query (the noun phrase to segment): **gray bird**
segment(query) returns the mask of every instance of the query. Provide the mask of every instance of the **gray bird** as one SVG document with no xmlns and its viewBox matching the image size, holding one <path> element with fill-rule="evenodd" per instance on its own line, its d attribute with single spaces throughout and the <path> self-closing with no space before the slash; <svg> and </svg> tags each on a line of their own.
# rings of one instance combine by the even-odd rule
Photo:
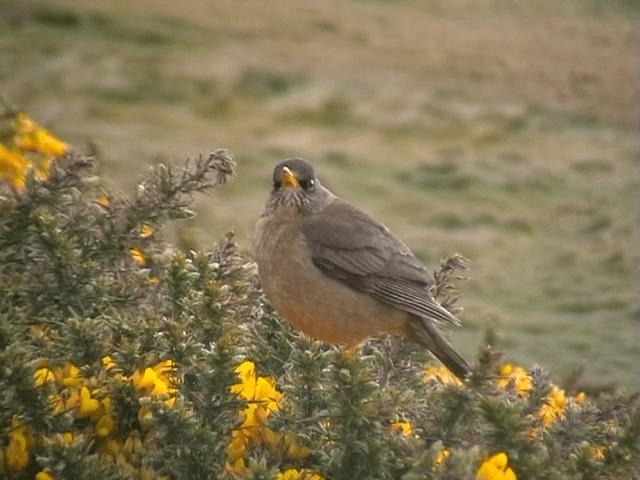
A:
<svg viewBox="0 0 640 480">
<path fill-rule="evenodd" d="M 459 325 L 459 320 L 436 302 L 429 289 L 433 281 L 427 270 L 406 245 L 392 234 L 387 227 L 359 209 L 334 195 L 320 183 L 311 164 L 304 159 L 294 158 L 279 163 L 273 171 L 273 188 L 256 226 L 254 242 L 254 253 L 263 290 L 275 309 L 293 326 L 312 337 L 333 344 L 354 345 L 369 337 L 383 333 L 402 334 L 427 348 L 456 376 L 464 380 L 470 373 L 469 365 L 442 336 L 437 327 L 446 324 Z"/>
</svg>

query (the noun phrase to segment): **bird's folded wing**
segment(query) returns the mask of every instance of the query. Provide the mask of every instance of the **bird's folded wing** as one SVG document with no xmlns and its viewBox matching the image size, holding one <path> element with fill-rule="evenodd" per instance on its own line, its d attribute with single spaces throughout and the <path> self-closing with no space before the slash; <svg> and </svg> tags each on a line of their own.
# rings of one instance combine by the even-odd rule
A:
<svg viewBox="0 0 640 480">
<path fill-rule="evenodd" d="M 432 280 L 427 270 L 403 243 L 391 234 L 385 226 L 373 219 L 365 213 L 341 200 L 337 199 L 321 213 L 307 218 L 304 222 L 301 230 L 315 266 L 327 276 L 343 283 L 353 289 L 366 293 L 383 302 L 419 316 L 424 316 L 437 321 L 459 324 L 458 319 L 435 302 L 429 290 Z"/>
</svg>

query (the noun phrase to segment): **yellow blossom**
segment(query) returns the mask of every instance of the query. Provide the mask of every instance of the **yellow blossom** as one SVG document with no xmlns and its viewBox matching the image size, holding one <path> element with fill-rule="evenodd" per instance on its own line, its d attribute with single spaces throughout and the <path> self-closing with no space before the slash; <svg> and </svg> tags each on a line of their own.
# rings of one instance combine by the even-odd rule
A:
<svg viewBox="0 0 640 480">
<path fill-rule="evenodd" d="M 280 436 L 265 426 L 270 412 L 278 409 L 278 403 L 282 398 L 283 394 L 275 389 L 275 381 L 270 378 L 256 376 L 255 364 L 250 361 L 244 361 L 233 370 L 238 374 L 240 382 L 231 386 L 230 391 L 248 402 L 246 406 L 240 413 L 242 426 L 232 432 L 232 439 L 227 448 L 227 460 L 226 467 L 229 472 L 240 475 L 246 471 L 244 457 L 249 446 L 261 442 L 269 446 L 278 445 Z M 290 450 L 291 456 L 304 457 L 307 453 L 307 449 L 299 445 L 293 445 L 288 439 L 283 442 L 285 455 Z"/>
<path fill-rule="evenodd" d="M 289 469 L 285 471 L 277 473 L 273 480 L 324 480 L 322 476 L 319 474 L 306 469 L 296 470 L 298 469 Z"/>
<path fill-rule="evenodd" d="M 136 371 L 131 378 L 134 387 L 140 392 L 145 395 L 157 396 L 164 395 L 173 395 L 178 391 L 173 385 L 179 381 L 174 374 L 176 367 L 175 363 L 171 360 L 166 360 L 152 367 L 148 367 L 143 370 Z M 175 404 L 175 397 L 168 401 L 167 405 L 171 407 Z"/>
<path fill-rule="evenodd" d="M 68 362 L 65 365 L 57 367 L 52 370 L 55 377 L 56 382 L 59 386 L 74 387 L 78 387 L 82 382 L 82 376 L 79 368 L 72 363 Z"/>
<path fill-rule="evenodd" d="M 73 431 L 68 431 L 57 435 L 58 439 L 61 444 L 66 445 L 70 445 L 73 441 L 75 435 Z"/>
<path fill-rule="evenodd" d="M 272 444 L 265 438 L 263 433 L 263 441 L 269 445 L 275 446 L 282 456 L 284 458 L 290 460 L 305 460 L 311 453 L 311 448 L 301 444 L 297 436 L 291 433 L 287 433 L 283 435 L 273 434 L 274 439 Z"/>
<path fill-rule="evenodd" d="M 231 386 L 231 392 L 246 400 L 264 401 L 267 408 L 270 411 L 277 409 L 277 403 L 282 397 L 282 393 L 277 391 L 274 386 L 275 382 L 271 379 L 266 377 L 256 377 L 254 362 L 248 361 L 243 361 L 235 370 L 242 382 Z"/>
<path fill-rule="evenodd" d="M 234 369 L 234 371 L 240 378 L 243 383 L 246 379 L 255 378 L 255 364 L 251 361 L 245 360 Z"/>
<path fill-rule="evenodd" d="M 14 128 L 15 133 L 14 142 L 18 149 L 25 151 L 31 151 L 40 153 L 49 156 L 61 156 L 66 154 L 68 150 L 68 146 L 54 136 L 47 130 L 39 126 L 24 113 L 19 113 L 16 117 Z"/>
<path fill-rule="evenodd" d="M 55 380 L 54 372 L 47 368 L 39 368 L 34 374 L 34 379 L 36 386 L 42 386 L 47 383 Z"/>
<path fill-rule="evenodd" d="M 525 396 L 530 393 L 533 387 L 531 379 L 526 370 L 521 366 L 510 364 L 505 364 L 500 369 L 499 373 L 500 377 L 496 382 L 499 387 L 505 388 L 512 384 L 517 394 L 521 396 Z"/>
<path fill-rule="evenodd" d="M 147 261 L 146 257 L 139 248 L 135 247 L 131 247 L 129 251 L 131 256 L 133 260 L 138 266 L 142 266 L 146 265 Z"/>
<path fill-rule="evenodd" d="M 512 469 L 508 467 L 508 458 L 506 454 L 501 452 L 490 457 L 481 464 L 476 474 L 476 480 L 517 480 L 515 473 Z"/>
<path fill-rule="evenodd" d="M 147 224 L 142 224 L 140 227 L 140 237 L 143 238 L 148 238 L 152 236 L 153 235 L 153 231 L 152 227 Z"/>
<path fill-rule="evenodd" d="M 29 463 L 30 451 L 33 446 L 33 439 L 32 435 L 24 424 L 15 416 L 11 419 L 11 429 L 8 435 L 9 440 L 8 445 L 4 447 L 5 467 L 8 472 L 15 472 L 26 469 Z"/>
<path fill-rule="evenodd" d="M 464 385 L 461 381 L 446 368 L 442 366 L 431 366 L 426 369 L 425 374 L 425 380 L 429 382 L 434 382 L 441 383 L 447 385 Z"/>
<path fill-rule="evenodd" d="M 148 393 L 154 388 L 155 384 L 158 379 L 155 370 L 149 367 L 148 367 L 143 370 L 139 370 L 134 373 L 132 377 L 132 382 L 134 386 L 137 390 L 143 390 Z"/>
<path fill-rule="evenodd" d="M 407 421 L 397 421 L 390 424 L 391 431 L 401 434 L 405 436 L 409 436 L 413 434 L 413 429 L 411 423 Z"/>
<path fill-rule="evenodd" d="M 225 465 L 225 469 L 232 474 L 236 476 L 244 476 L 248 471 L 245 462 L 244 458 L 238 458 L 233 461 L 227 461 Z"/>
<path fill-rule="evenodd" d="M 107 195 L 104 194 L 99 196 L 96 200 L 97 204 L 106 209 L 110 208 L 111 201 Z"/>
<path fill-rule="evenodd" d="M 129 454 L 141 452 L 143 448 L 142 443 L 139 432 L 135 429 L 127 438 L 124 443 L 122 450 L 124 453 Z"/>
<path fill-rule="evenodd" d="M 448 459 L 451 454 L 450 450 L 449 450 L 445 448 L 445 449 L 440 450 L 434 462 L 434 469 L 438 468 Z"/>
<path fill-rule="evenodd" d="M 578 405 L 584 405 L 584 404 L 586 401 L 586 396 L 585 392 L 579 392 L 575 395 L 574 400 Z"/>
<path fill-rule="evenodd" d="M 116 425 L 114 418 L 110 415 L 104 415 L 100 417 L 95 426 L 95 430 L 96 434 L 100 437 L 106 437 L 110 435 L 115 429 Z"/>
<path fill-rule="evenodd" d="M 543 424 L 546 428 L 557 420 L 563 418 L 567 402 L 566 395 L 563 389 L 553 385 L 551 391 L 547 396 L 544 404 L 541 408 L 539 414 Z"/>
<path fill-rule="evenodd" d="M 22 432 L 17 432 L 10 435 L 9 443 L 5 449 L 5 457 L 6 469 L 11 472 L 22 470 L 26 468 L 29 462 L 29 451 L 28 451 L 26 435 Z"/>
<path fill-rule="evenodd" d="M 275 383 L 272 378 L 258 377 L 255 383 L 255 395 L 253 399 L 264 402 L 263 404 L 268 411 L 272 411 L 277 410 L 279 401 L 281 400 L 283 395 L 275 389 Z"/>
<path fill-rule="evenodd" d="M 46 471 L 39 471 L 35 476 L 35 480 L 55 480 L 55 477 L 50 473 Z"/>
<path fill-rule="evenodd" d="M 60 395 L 56 393 L 49 396 L 49 401 L 53 410 L 54 415 L 62 414 L 65 410 L 65 403 L 64 398 Z"/>
<path fill-rule="evenodd" d="M 107 355 L 106 355 L 101 358 L 101 362 L 103 366 L 107 371 L 115 367 L 116 366 L 111 356 Z"/>
<path fill-rule="evenodd" d="M 599 445 L 597 446 L 592 446 L 589 448 L 589 452 L 592 458 L 599 461 L 603 461 L 605 458 L 608 451 L 607 447 L 603 445 Z"/>
<path fill-rule="evenodd" d="M 232 431 L 232 438 L 226 449 L 227 453 L 227 460 L 233 464 L 238 458 L 243 458 L 245 454 L 246 448 L 246 439 L 239 429 Z"/>
<path fill-rule="evenodd" d="M 100 402 L 96 399 L 91 397 L 91 393 L 87 387 L 81 387 L 80 392 L 80 402 L 77 414 L 79 418 L 83 418 L 88 416 L 95 412 L 100 406 Z"/>
<path fill-rule="evenodd" d="M 30 335 L 39 339 L 46 339 L 48 338 L 46 329 L 41 325 L 32 325 L 29 327 L 29 331 Z"/>
<path fill-rule="evenodd" d="M 10 183 L 16 190 L 21 191 L 24 186 L 24 179 L 30 164 L 29 160 L 25 158 L 17 151 L 9 149 L 0 143 L 0 182 Z"/>
<path fill-rule="evenodd" d="M 177 367 L 176 363 L 172 359 L 168 359 L 159 363 L 153 367 L 156 372 L 161 379 L 167 383 L 174 383 L 176 380 L 175 374 Z"/>
<path fill-rule="evenodd" d="M 62 396 L 63 401 L 62 410 L 63 412 L 70 411 L 79 407 L 81 400 L 80 389 L 72 389 L 66 399 L 66 401 Z"/>
<path fill-rule="evenodd" d="M 157 396 L 170 393 L 173 391 L 169 386 L 168 383 L 163 380 L 159 378 L 157 378 L 153 387 L 153 388 L 150 393 L 152 395 Z"/>
</svg>

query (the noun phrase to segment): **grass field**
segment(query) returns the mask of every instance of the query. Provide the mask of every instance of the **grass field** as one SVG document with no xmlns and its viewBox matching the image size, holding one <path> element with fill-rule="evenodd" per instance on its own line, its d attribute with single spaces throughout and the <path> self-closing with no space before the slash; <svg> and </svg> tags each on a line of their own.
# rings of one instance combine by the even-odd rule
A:
<svg viewBox="0 0 640 480">
<path fill-rule="evenodd" d="M 280 2 L 63 0 L 46 2 L 7 0 L 0 5 L 0 92 L 82 150 L 98 151 L 104 177 L 116 188 L 131 189 L 150 163 L 225 147 L 238 157 L 238 178 L 222 192 L 196 200 L 197 219 L 177 231 L 182 244 L 206 246 L 232 226 L 248 251 L 252 225 L 268 192 L 272 166 L 283 157 L 302 156 L 314 161 L 321 177 L 336 193 L 381 218 L 429 265 L 456 251 L 471 259 L 471 280 L 463 285 L 464 327 L 454 333 L 453 342 L 468 356 L 475 356 L 486 325 L 495 325 L 509 361 L 543 365 L 558 379 L 584 367 L 583 381 L 592 386 L 622 385 L 638 391 L 638 197 L 635 2 L 627 1 L 568 0 L 564 1 L 368 1 Z"/>
</svg>

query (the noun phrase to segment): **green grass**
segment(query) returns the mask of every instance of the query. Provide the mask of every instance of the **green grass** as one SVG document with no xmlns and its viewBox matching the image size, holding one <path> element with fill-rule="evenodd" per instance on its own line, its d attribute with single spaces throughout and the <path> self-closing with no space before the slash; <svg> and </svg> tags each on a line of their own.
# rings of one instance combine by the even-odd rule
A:
<svg viewBox="0 0 640 480">
<path fill-rule="evenodd" d="M 141 0 L 122 8 L 115 2 L 61 0 L 54 2 L 5 2 L 0 8 L 0 89 L 15 103 L 80 148 L 97 148 L 103 162 L 99 170 L 116 185 L 132 189 L 149 163 L 227 147 L 238 157 L 238 177 L 225 190 L 197 201 L 198 218 L 175 234 L 181 246 L 206 245 L 233 226 L 244 250 L 249 250 L 252 225 L 268 192 L 272 166 L 285 156 L 304 156 L 314 161 L 323 181 L 335 191 L 385 221 L 430 267 L 455 250 L 471 259 L 471 280 L 464 285 L 465 325 L 452 339 L 467 356 L 480 346 L 483 326 L 495 322 L 511 360 L 542 364 L 557 377 L 566 376 L 584 364 L 584 381 L 595 385 L 618 384 L 637 391 L 638 246 L 636 202 L 638 182 L 635 123 L 635 25 L 630 2 L 494 2 L 404 2 L 330 1 L 305 8 L 292 2 L 232 4 L 188 2 L 177 7 Z"/>
</svg>

